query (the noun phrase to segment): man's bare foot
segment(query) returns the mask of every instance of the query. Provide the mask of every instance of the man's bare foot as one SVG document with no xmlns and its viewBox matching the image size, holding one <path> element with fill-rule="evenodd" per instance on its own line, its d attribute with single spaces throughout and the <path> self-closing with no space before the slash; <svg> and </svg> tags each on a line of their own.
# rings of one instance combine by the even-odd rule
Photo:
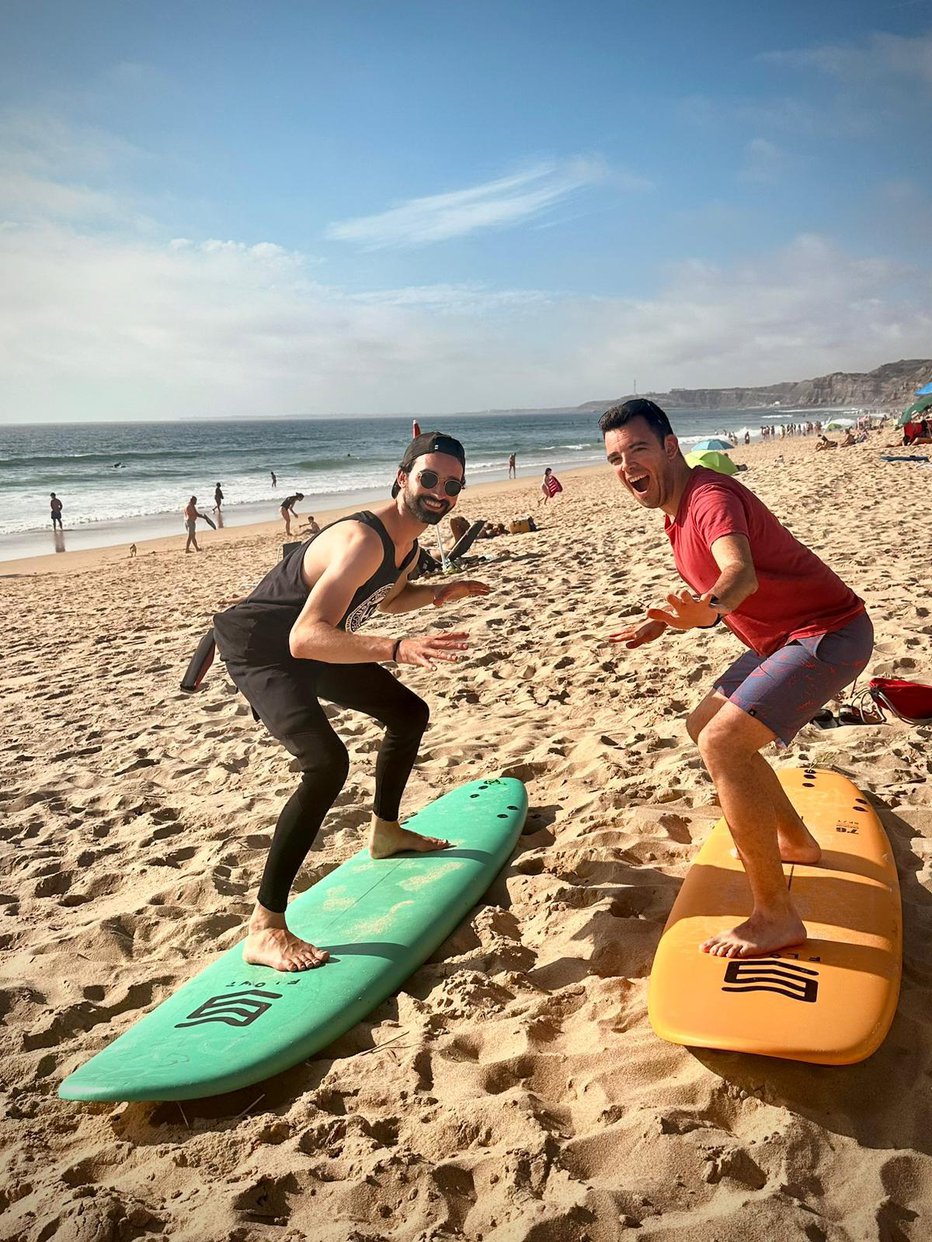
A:
<svg viewBox="0 0 932 1242">
<path fill-rule="evenodd" d="M 321 966 L 329 960 L 329 953 L 298 937 L 288 930 L 284 914 L 272 911 L 257 903 L 249 923 L 247 937 L 243 947 L 244 961 L 249 964 L 264 965 L 283 972 L 301 971 Z"/>
<path fill-rule="evenodd" d="M 701 944 L 701 950 L 712 955 L 730 958 L 749 958 L 765 956 L 784 948 L 804 942 L 807 936 L 805 926 L 796 914 L 792 912 L 775 918 L 768 918 L 754 913 L 748 920 L 731 930 L 713 936 Z"/>
<path fill-rule="evenodd" d="M 451 844 L 448 840 L 425 836 L 403 828 L 397 822 L 384 820 L 373 817 L 369 843 L 370 856 L 374 859 L 380 859 L 391 856 L 399 852 L 410 851 L 423 853 L 450 848 Z"/>
</svg>

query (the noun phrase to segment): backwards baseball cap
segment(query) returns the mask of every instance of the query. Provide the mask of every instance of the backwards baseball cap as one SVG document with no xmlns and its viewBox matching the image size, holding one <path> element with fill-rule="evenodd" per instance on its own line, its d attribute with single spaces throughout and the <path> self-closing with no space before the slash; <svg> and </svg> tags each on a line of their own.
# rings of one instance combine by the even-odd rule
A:
<svg viewBox="0 0 932 1242">
<path fill-rule="evenodd" d="M 440 432 L 427 432 L 420 434 L 411 440 L 399 464 L 399 470 L 409 473 L 417 457 L 432 453 L 442 453 L 456 458 L 461 464 L 465 472 L 466 460 L 465 451 L 459 440 Z M 391 492 L 393 498 L 399 494 L 400 486 L 396 479 Z"/>
</svg>

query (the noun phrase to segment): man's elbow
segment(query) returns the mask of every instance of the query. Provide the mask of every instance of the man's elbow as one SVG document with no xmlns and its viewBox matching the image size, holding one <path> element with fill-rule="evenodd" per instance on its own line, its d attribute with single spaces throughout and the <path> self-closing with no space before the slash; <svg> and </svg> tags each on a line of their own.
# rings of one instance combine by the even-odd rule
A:
<svg viewBox="0 0 932 1242">
<path fill-rule="evenodd" d="M 304 628 L 296 624 L 289 633 L 289 652 L 293 659 L 313 659 L 319 654 L 320 640 L 320 635 L 316 626 L 312 629 Z"/>
</svg>

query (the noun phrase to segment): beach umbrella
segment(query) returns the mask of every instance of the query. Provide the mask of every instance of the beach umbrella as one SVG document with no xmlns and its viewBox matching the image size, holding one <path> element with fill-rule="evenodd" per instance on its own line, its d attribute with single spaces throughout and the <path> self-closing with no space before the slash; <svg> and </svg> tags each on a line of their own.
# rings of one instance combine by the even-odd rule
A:
<svg viewBox="0 0 932 1242">
<path fill-rule="evenodd" d="M 689 467 L 702 466 L 726 475 L 733 475 L 738 472 L 738 468 L 732 460 L 723 453 L 718 451 L 693 451 L 686 455 L 685 459 Z"/>
<path fill-rule="evenodd" d="M 826 430 L 844 430 L 854 426 L 854 420 L 846 418 L 840 417 L 833 419 L 826 424 Z"/>
<path fill-rule="evenodd" d="M 932 394 L 921 397 L 911 405 L 904 410 L 898 420 L 896 425 L 900 427 L 914 420 L 919 420 L 922 415 L 932 406 Z"/>
<path fill-rule="evenodd" d="M 731 450 L 734 446 L 729 442 L 719 438 L 708 438 L 700 441 L 694 445 L 691 451 L 695 452 L 714 451 L 726 452 Z"/>
<path fill-rule="evenodd" d="M 916 396 L 932 395 L 932 382 L 931 382 L 916 390 Z"/>
</svg>

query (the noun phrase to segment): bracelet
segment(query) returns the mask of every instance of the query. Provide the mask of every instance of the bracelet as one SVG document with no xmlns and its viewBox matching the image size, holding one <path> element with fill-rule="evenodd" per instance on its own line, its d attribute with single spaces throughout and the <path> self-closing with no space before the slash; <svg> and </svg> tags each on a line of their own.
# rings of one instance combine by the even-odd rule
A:
<svg viewBox="0 0 932 1242">
<path fill-rule="evenodd" d="M 694 627 L 696 628 L 713 628 L 718 625 L 722 619 L 722 615 L 717 613 L 714 621 L 707 625 L 699 626 Z"/>
<path fill-rule="evenodd" d="M 397 658 L 400 646 L 403 640 L 401 637 L 394 642 L 390 658 L 390 662 L 397 662 Z"/>
</svg>

